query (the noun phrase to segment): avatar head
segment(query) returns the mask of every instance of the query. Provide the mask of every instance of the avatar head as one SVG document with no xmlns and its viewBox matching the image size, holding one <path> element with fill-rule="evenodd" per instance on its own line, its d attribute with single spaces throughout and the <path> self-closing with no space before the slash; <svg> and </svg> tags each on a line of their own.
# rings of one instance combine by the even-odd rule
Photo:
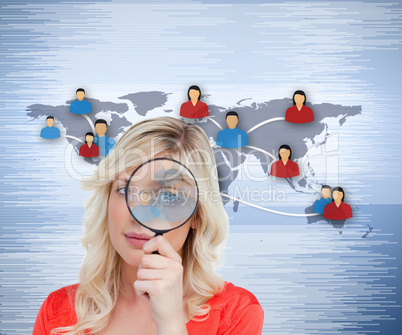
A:
<svg viewBox="0 0 402 335">
<path fill-rule="evenodd" d="M 332 196 L 332 201 L 338 200 L 339 197 L 341 197 L 341 201 L 343 201 L 345 196 L 343 188 L 339 187 L 335 187 L 334 189 L 333 187 L 331 198 Z"/>
<path fill-rule="evenodd" d="M 278 153 L 279 159 L 291 159 L 291 147 L 285 144 L 279 147 Z"/>
<path fill-rule="evenodd" d="M 82 88 L 78 88 L 76 91 L 76 95 L 78 100 L 81 101 L 84 99 L 85 95 L 85 90 Z"/>
<path fill-rule="evenodd" d="M 102 137 L 103 136 L 104 136 L 107 130 L 107 122 L 103 119 L 97 119 L 95 123 L 95 130 L 98 136 Z"/>
<path fill-rule="evenodd" d="M 189 87 L 188 92 L 188 100 L 194 99 L 192 100 L 198 99 L 198 101 L 201 95 L 201 91 L 199 87 L 195 85 L 193 85 Z"/>
<path fill-rule="evenodd" d="M 48 127 L 52 127 L 54 123 L 54 118 L 53 116 L 49 116 L 46 118 L 46 122 Z"/>
<path fill-rule="evenodd" d="M 234 129 L 238 123 L 238 115 L 237 113 L 233 111 L 228 111 L 226 115 L 226 122 L 228 126 L 230 129 Z"/>
<path fill-rule="evenodd" d="M 321 188 L 321 193 L 324 199 L 328 199 L 331 193 L 331 187 L 328 185 L 323 185 Z"/>
<path fill-rule="evenodd" d="M 305 105 L 306 100 L 306 96 L 304 92 L 300 90 L 298 90 L 294 92 L 293 99 L 294 105 L 298 104 L 298 105 L 302 104 Z"/>
<path fill-rule="evenodd" d="M 94 134 L 91 132 L 87 132 L 85 136 L 85 143 L 93 143 L 94 138 Z"/>
</svg>

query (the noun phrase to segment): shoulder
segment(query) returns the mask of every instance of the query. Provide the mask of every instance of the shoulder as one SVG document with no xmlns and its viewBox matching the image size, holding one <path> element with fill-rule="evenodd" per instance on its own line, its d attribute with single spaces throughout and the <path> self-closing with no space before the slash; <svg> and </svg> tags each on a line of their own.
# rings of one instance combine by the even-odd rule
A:
<svg viewBox="0 0 402 335">
<path fill-rule="evenodd" d="M 230 282 L 225 282 L 223 289 L 217 293 L 209 300 L 208 304 L 210 304 L 212 308 L 219 308 L 225 305 L 230 305 L 234 304 L 238 305 L 252 303 L 259 303 L 256 297 L 248 290 L 241 287 L 236 286 Z"/>
<path fill-rule="evenodd" d="M 226 128 L 221 130 L 217 133 L 222 135 L 228 133 L 230 130 L 230 128 L 228 127 Z"/>
<path fill-rule="evenodd" d="M 68 326 L 75 324 L 77 320 L 75 312 L 75 294 L 79 284 L 74 285 L 66 286 L 49 294 L 41 306 L 36 319 L 33 331 L 33 335 L 48 334 L 55 328 Z"/>
<path fill-rule="evenodd" d="M 215 310 L 219 310 L 223 318 L 229 323 L 243 312 L 247 307 L 255 305 L 262 311 L 262 309 L 257 299 L 254 294 L 247 290 L 241 287 L 236 286 L 229 282 L 225 282 L 224 288 L 213 297 L 209 300 L 207 304 L 211 306 L 211 311 Z"/>
<path fill-rule="evenodd" d="M 288 165 L 290 162 L 290 165 L 296 167 L 297 166 L 298 168 L 298 163 L 294 161 L 290 160 L 288 160 Z"/>
<path fill-rule="evenodd" d="M 309 107 L 305 105 L 302 106 L 302 107 L 305 111 L 312 112 L 313 111 L 312 108 Z"/>
<path fill-rule="evenodd" d="M 75 294 L 79 286 L 78 282 L 77 284 L 66 286 L 59 289 L 50 293 L 46 299 L 44 305 L 46 310 L 47 318 L 51 320 L 58 317 L 58 316 L 63 314 L 75 312 Z"/>
<path fill-rule="evenodd" d="M 296 105 L 294 105 L 288 108 L 287 109 L 286 111 L 290 111 L 289 112 L 294 110 L 296 107 Z"/>
<path fill-rule="evenodd" d="M 346 210 L 350 210 L 351 212 L 351 206 L 350 205 L 343 202 L 342 203 L 342 207 Z"/>
<path fill-rule="evenodd" d="M 241 129 L 237 128 L 239 133 L 243 135 L 247 136 L 247 132 Z"/>
<path fill-rule="evenodd" d="M 209 300 L 207 304 L 211 306 L 211 312 L 215 311 L 219 311 L 227 332 L 239 330 L 243 327 L 252 327 L 261 330 L 264 316 L 264 312 L 256 297 L 249 291 L 241 287 L 236 286 L 229 282 L 225 282 L 225 285 L 222 291 L 218 292 L 214 297 Z"/>
</svg>

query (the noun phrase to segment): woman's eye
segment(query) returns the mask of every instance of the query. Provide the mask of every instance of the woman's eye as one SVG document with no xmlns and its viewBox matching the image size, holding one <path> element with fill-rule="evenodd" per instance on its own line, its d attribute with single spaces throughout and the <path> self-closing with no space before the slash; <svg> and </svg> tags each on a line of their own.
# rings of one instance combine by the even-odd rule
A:
<svg viewBox="0 0 402 335">
<path fill-rule="evenodd" d="M 125 187 L 119 187 L 117 190 L 117 192 L 121 195 L 125 195 Z"/>
<path fill-rule="evenodd" d="M 179 194 L 170 192 L 167 190 L 166 190 L 162 192 L 161 191 L 160 198 L 163 204 L 176 205 L 179 201 Z"/>
</svg>

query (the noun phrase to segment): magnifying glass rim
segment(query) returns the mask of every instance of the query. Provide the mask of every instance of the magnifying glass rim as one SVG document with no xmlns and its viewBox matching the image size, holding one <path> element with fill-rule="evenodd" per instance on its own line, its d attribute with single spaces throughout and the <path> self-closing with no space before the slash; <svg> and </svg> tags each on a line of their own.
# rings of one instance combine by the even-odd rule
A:
<svg viewBox="0 0 402 335">
<path fill-rule="evenodd" d="M 194 175 L 188 167 L 176 160 L 171 158 L 165 157 L 161 157 L 157 158 L 154 158 L 146 161 L 140 164 L 131 174 L 126 184 L 125 189 L 125 199 L 128 210 L 130 214 L 138 223 L 144 227 L 149 229 L 155 233 L 156 235 L 160 235 L 178 228 L 182 226 L 193 216 L 197 209 L 199 200 L 199 190 L 197 181 Z M 149 227 L 137 220 L 137 219 L 132 213 L 128 204 L 128 187 L 134 174 L 144 165 L 158 160 L 169 160 L 179 164 L 183 166 L 190 174 L 193 178 L 195 182 L 196 191 L 197 194 L 195 207 L 193 211 L 189 217 L 183 223 L 178 226 L 174 228 L 161 230 L 155 229 Z"/>
</svg>

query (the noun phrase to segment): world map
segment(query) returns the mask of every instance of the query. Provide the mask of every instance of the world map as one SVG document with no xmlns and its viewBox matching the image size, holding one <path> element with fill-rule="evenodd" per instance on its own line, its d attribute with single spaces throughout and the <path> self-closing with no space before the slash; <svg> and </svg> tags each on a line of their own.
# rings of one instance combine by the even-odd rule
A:
<svg viewBox="0 0 402 335">
<path fill-rule="evenodd" d="M 228 189 L 239 173 L 238 166 L 244 163 L 248 155 L 253 154 L 259 161 L 264 173 L 268 174 L 269 166 L 276 157 L 279 146 L 285 143 L 291 144 L 292 154 L 292 160 L 302 159 L 308 152 L 308 143 L 324 145 L 330 135 L 325 118 L 337 118 L 340 127 L 351 117 L 362 113 L 362 106 L 345 106 L 327 103 L 316 104 L 306 103 L 314 112 L 315 121 L 305 124 L 295 124 L 283 121 L 286 109 L 293 105 L 293 101 L 288 98 L 279 99 L 258 103 L 246 98 L 238 101 L 234 106 L 229 107 L 208 104 L 210 117 L 196 122 L 205 132 L 216 149 L 214 143 L 218 131 L 226 127 L 225 117 L 228 110 L 237 112 L 239 116 L 238 128 L 247 130 L 249 146 L 243 147 L 239 156 L 239 149 L 231 149 L 223 148 L 214 151 L 218 172 L 220 190 L 223 195 L 228 194 Z M 64 104 L 55 106 L 43 104 L 34 104 L 27 106 L 27 115 L 32 119 L 50 116 L 55 117 L 66 130 L 66 139 L 74 148 L 78 155 L 79 147 L 83 144 L 84 135 L 89 131 L 94 131 L 91 127 L 97 119 L 95 115 L 101 112 L 107 114 L 109 118 L 107 136 L 117 139 L 132 123 L 124 116 L 129 110 L 128 102 L 134 106 L 135 113 L 142 117 L 146 116 L 155 109 L 161 109 L 168 115 L 174 111 L 164 107 L 168 101 L 170 93 L 158 91 L 150 91 L 127 94 L 118 98 L 124 101 L 118 103 L 90 98 L 84 98 L 92 104 L 92 113 L 84 115 L 78 115 L 69 112 L 69 105 L 73 100 L 68 101 Z M 304 176 L 296 181 L 291 178 L 286 179 L 291 188 L 299 192 L 308 191 L 309 187 L 308 177 Z M 309 224 L 324 218 L 310 215 L 312 211 L 312 205 L 304 210 Z M 324 134 L 320 138 L 320 143 L 315 143 L 314 138 L 320 134 Z M 223 196 L 222 200 L 225 205 L 230 201 L 229 197 Z M 234 201 L 233 211 L 238 211 L 238 201 Z M 336 227 L 342 226 L 343 222 L 332 223 Z M 88 122 L 83 122 L 83 117 L 87 118 Z M 86 162 L 94 164 L 89 158 Z"/>
</svg>

